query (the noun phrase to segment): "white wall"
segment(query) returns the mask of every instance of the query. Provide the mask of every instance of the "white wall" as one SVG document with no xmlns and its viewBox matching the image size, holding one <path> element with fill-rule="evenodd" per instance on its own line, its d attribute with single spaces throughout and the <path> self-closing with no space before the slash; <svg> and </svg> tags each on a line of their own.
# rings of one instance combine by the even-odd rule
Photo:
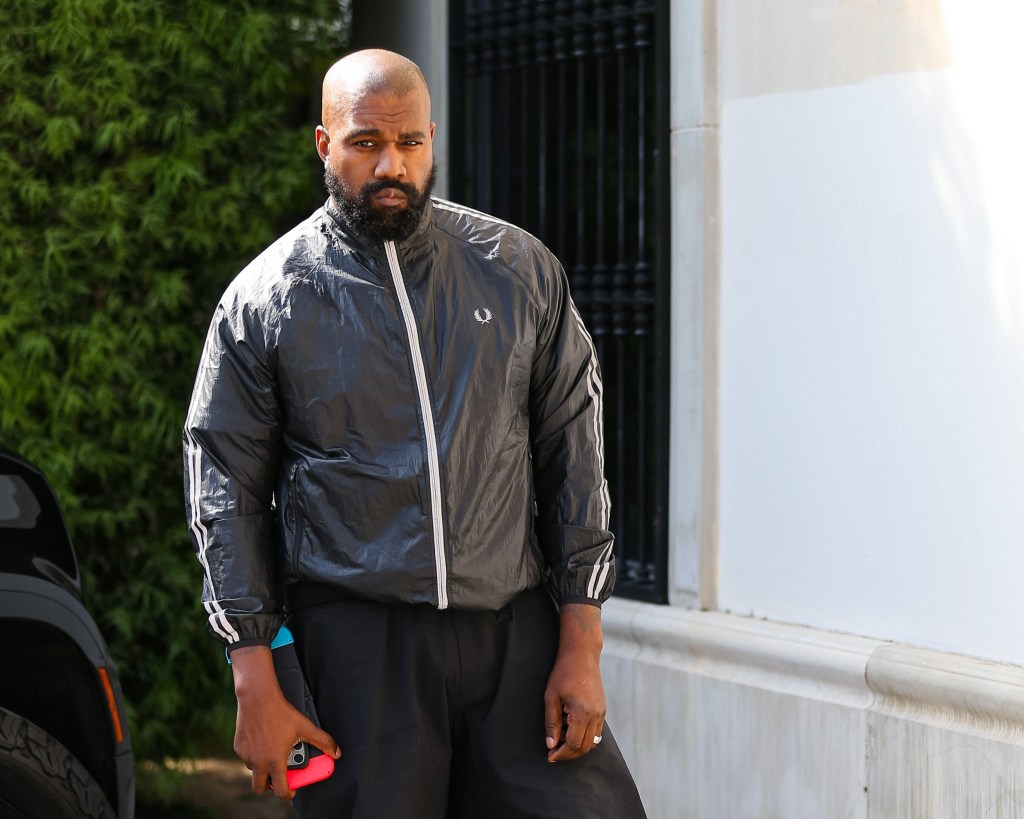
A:
<svg viewBox="0 0 1024 819">
<path fill-rule="evenodd" d="M 1024 663 L 1024 135 L 1020 86 L 1024 77 L 1023 13 L 1013 4 L 991 0 L 937 0 L 911 3 L 808 0 L 718 0 L 721 197 L 720 429 L 718 604 L 722 610 Z"/>
</svg>

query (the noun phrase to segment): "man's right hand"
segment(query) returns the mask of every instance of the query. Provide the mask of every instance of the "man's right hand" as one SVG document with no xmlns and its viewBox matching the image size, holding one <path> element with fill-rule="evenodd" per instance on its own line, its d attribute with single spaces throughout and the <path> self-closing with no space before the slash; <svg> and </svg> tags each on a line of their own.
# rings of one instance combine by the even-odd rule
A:
<svg viewBox="0 0 1024 819">
<path fill-rule="evenodd" d="M 250 646 L 237 649 L 231 653 L 235 692 L 238 704 L 234 750 L 252 772 L 252 789 L 262 795 L 268 788 L 269 781 L 273 780 L 273 791 L 278 797 L 289 800 L 294 796 L 287 784 L 287 761 L 291 748 L 302 739 L 337 760 L 341 755 L 341 750 L 331 736 L 316 726 L 285 699 L 277 680 L 270 647 L 265 646 Z"/>
</svg>

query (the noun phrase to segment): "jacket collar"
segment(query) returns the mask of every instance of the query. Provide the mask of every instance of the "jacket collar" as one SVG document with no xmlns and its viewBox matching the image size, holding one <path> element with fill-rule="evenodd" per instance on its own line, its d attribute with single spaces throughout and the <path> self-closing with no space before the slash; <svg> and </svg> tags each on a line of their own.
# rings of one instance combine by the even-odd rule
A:
<svg viewBox="0 0 1024 819">
<path fill-rule="evenodd" d="M 384 256 L 384 247 L 383 243 L 370 240 L 350 227 L 329 196 L 323 208 L 330 218 L 329 224 L 333 232 L 353 249 L 360 250 L 375 256 Z M 433 220 L 433 207 L 432 200 L 428 199 L 418 224 L 413 234 L 405 240 L 396 243 L 399 251 L 404 254 L 426 242 L 428 230 Z"/>
</svg>

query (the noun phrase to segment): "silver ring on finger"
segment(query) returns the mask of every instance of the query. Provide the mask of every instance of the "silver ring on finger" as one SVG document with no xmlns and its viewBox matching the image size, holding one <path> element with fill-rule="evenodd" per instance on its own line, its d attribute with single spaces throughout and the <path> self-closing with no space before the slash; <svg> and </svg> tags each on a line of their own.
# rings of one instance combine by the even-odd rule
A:
<svg viewBox="0 0 1024 819">
<path fill-rule="evenodd" d="M 602 740 L 602 736 L 594 736 L 593 741 L 593 745 L 595 746 L 600 744 Z"/>
</svg>

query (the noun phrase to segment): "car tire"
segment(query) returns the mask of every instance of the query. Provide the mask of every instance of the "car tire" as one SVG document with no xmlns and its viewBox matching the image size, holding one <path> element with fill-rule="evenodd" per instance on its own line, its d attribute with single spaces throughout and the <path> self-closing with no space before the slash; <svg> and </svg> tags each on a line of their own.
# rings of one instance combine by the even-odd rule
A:
<svg viewBox="0 0 1024 819">
<path fill-rule="evenodd" d="M 63 746 L 41 728 L 16 714 L 0 707 L 0 819 L 76 819 L 81 816 L 90 819 L 117 819 L 115 814 L 101 789 L 81 763 Z"/>
</svg>

